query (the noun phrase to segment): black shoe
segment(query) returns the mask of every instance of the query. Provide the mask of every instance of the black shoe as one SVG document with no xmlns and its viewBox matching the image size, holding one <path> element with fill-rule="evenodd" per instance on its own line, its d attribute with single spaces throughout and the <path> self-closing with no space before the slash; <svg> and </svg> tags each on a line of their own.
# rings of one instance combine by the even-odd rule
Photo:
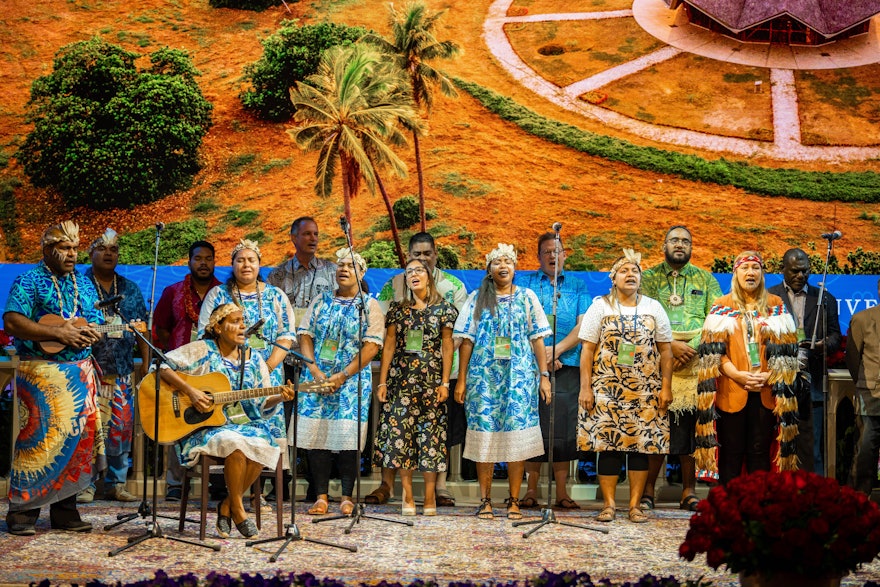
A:
<svg viewBox="0 0 880 587">
<path fill-rule="evenodd" d="M 165 496 L 165 501 L 174 502 L 180 502 L 182 495 L 182 489 L 179 487 L 172 487 L 167 490 Z"/>
<path fill-rule="evenodd" d="M 91 523 L 81 520 L 73 520 L 57 524 L 53 523 L 51 525 L 52 529 L 74 532 L 90 532 L 93 528 Z"/>
<path fill-rule="evenodd" d="M 32 536 L 36 534 L 35 527 L 33 524 L 13 524 L 8 527 L 9 534 L 20 536 Z"/>
</svg>

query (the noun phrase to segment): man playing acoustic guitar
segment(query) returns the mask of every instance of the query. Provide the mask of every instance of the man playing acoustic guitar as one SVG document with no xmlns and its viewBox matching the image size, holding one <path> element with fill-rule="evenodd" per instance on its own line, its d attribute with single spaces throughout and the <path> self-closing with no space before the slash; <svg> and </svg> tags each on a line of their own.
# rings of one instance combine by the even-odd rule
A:
<svg viewBox="0 0 880 587">
<path fill-rule="evenodd" d="M 23 421 L 15 445 L 9 487 L 9 508 L 6 519 L 10 535 L 34 536 L 41 506 L 49 505 L 51 528 L 87 533 L 93 526 L 81 519 L 76 504 L 76 495 L 90 484 L 94 466 L 103 469 L 103 444 L 97 402 L 98 381 L 91 357 L 91 347 L 101 336 L 92 324 L 104 324 L 103 315 L 95 307 L 98 297 L 93 284 L 75 269 L 80 230 L 74 222 L 66 221 L 46 229 L 41 239 L 43 259 L 36 267 L 20 275 L 13 281 L 3 317 L 5 331 L 15 338 L 15 347 L 22 360 L 16 378 Z M 55 353 L 46 352 L 39 343 L 54 341 L 64 346 Z M 64 318 L 56 325 L 45 325 L 39 321 L 51 315 Z"/>
</svg>

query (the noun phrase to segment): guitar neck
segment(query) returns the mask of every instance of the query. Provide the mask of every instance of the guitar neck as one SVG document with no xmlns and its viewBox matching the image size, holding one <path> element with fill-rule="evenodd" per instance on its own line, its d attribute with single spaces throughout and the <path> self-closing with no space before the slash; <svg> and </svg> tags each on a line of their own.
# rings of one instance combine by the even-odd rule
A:
<svg viewBox="0 0 880 587">
<path fill-rule="evenodd" d="M 129 329 L 129 325 L 125 324 L 109 324 L 101 325 L 91 324 L 93 329 L 100 333 L 108 333 L 124 331 Z"/>
<path fill-rule="evenodd" d="M 269 396 L 279 394 L 284 390 L 284 386 L 256 388 L 241 390 L 235 390 L 223 392 L 214 392 L 212 396 L 214 404 L 224 404 L 247 399 L 251 399 Z"/>
</svg>

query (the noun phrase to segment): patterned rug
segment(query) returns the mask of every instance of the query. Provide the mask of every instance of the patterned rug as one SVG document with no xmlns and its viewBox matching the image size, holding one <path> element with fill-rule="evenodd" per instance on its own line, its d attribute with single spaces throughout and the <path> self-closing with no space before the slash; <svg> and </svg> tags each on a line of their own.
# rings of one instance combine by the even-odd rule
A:
<svg viewBox="0 0 880 587">
<path fill-rule="evenodd" d="M 702 576 L 720 587 L 738 585 L 735 576 L 708 568 L 702 558 L 690 564 L 679 559 L 676 552 L 687 531 L 689 514 L 675 509 L 656 509 L 647 524 L 631 524 L 621 509 L 608 534 L 556 524 L 543 528 L 525 540 L 521 534 L 531 526 L 513 528 L 498 508 L 495 521 L 477 520 L 471 507 L 440 508 L 438 517 L 401 518 L 398 506 L 368 506 L 367 513 L 415 522 L 413 527 L 367 518 L 362 520 L 346 535 L 349 519 L 313 525 L 302 504 L 297 505 L 297 523 L 303 536 L 357 547 L 357 553 L 302 541 L 292 542 L 274 564 L 268 561 L 281 542 L 249 547 L 233 529 L 233 539 L 215 539 L 215 514 L 208 514 L 208 542 L 222 546 L 219 552 L 162 538 L 152 538 L 110 558 L 107 552 L 126 544 L 128 538 L 145 532 L 147 520 L 139 518 L 108 532 L 102 529 L 121 513 L 134 512 L 138 507 L 123 508 L 113 502 L 97 502 L 80 507 L 84 518 L 96 526 L 91 534 L 76 534 L 49 530 L 45 509 L 34 537 L 18 537 L 7 534 L 5 523 L 0 522 L 0 585 L 27 585 L 47 578 L 52 584 L 82 583 L 90 579 L 122 583 L 151 578 L 159 568 L 174 577 L 191 571 L 202 578 L 212 571 L 238 573 L 311 572 L 318 576 L 338 578 L 349 584 L 375 583 L 383 579 L 405 582 L 420 578 L 444 583 L 452 580 L 497 581 L 522 580 L 538 575 L 544 568 L 554 571 L 576 570 L 588 572 L 594 580 L 607 577 L 616 582 L 636 580 L 646 574 L 696 579 Z M 596 526 L 597 505 L 592 503 L 586 511 L 557 513 L 560 520 Z M 862 585 L 869 580 L 880 580 L 880 561 L 843 580 L 844 586 Z M 163 535 L 198 539 L 198 525 L 189 523 L 183 535 L 176 533 L 176 521 L 159 519 Z M 262 537 L 274 536 L 274 514 L 264 509 Z M 160 502 L 159 513 L 176 515 L 174 505 Z M 198 501 L 191 504 L 191 517 L 198 517 Z M 6 503 L 0 505 L 0 515 L 5 517 Z M 285 508 L 285 520 L 289 522 L 289 508 Z"/>
</svg>

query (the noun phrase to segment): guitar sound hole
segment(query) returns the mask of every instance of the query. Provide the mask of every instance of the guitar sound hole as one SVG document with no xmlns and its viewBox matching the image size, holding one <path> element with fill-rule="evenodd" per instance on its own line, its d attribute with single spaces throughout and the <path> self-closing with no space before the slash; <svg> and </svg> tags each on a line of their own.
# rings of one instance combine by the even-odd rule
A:
<svg viewBox="0 0 880 587">
<path fill-rule="evenodd" d="M 190 425 L 194 425 L 203 422 L 212 416 L 213 411 L 204 413 L 200 412 L 193 407 L 188 407 L 184 412 L 183 418 L 186 423 Z"/>
</svg>

